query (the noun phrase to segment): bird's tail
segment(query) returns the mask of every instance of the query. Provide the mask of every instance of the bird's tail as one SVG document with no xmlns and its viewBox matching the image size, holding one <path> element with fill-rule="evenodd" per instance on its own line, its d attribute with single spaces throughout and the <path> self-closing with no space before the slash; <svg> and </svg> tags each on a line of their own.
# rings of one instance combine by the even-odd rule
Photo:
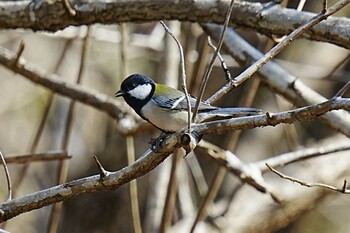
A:
<svg viewBox="0 0 350 233">
<path fill-rule="evenodd" d="M 245 116 L 257 115 L 262 114 L 262 109 L 243 107 L 236 107 L 234 108 L 220 108 L 212 110 L 207 112 L 199 113 L 198 116 L 198 123 L 201 122 L 209 120 L 215 118 L 232 118 L 236 117 Z"/>
</svg>

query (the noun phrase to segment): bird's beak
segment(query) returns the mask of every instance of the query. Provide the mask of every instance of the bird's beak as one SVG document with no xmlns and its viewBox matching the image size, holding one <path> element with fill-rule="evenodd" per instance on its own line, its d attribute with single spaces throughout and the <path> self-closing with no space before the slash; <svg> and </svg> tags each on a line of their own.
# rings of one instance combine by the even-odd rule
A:
<svg viewBox="0 0 350 233">
<path fill-rule="evenodd" d="M 120 90 L 115 93 L 115 97 L 118 97 L 126 95 L 125 94 L 125 92 L 121 90 Z"/>
</svg>

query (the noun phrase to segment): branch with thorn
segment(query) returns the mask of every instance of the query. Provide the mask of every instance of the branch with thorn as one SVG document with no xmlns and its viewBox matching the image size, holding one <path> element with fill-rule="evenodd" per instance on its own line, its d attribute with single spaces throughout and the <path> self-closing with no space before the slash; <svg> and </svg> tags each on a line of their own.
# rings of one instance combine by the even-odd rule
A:
<svg viewBox="0 0 350 233">
<path fill-rule="evenodd" d="M 22 213 L 58 202 L 66 200 L 87 193 L 110 190 L 115 189 L 151 171 L 156 167 L 177 149 L 184 146 L 181 142 L 182 136 L 187 133 L 187 128 L 168 136 L 161 142 L 155 150 L 148 150 L 134 163 L 118 171 L 109 173 L 101 182 L 100 175 L 96 176 L 92 176 L 69 182 L 19 198 L 7 202 L 0 205 L 0 209 L 3 213 L 0 217 L 0 222 L 5 221 Z M 331 110 L 343 108 L 350 110 L 350 99 L 341 98 L 337 98 L 327 102 L 272 115 L 269 120 L 265 115 L 254 116 L 223 120 L 200 124 L 192 126 L 192 138 L 196 139 L 196 135 L 200 135 L 208 133 L 215 133 L 241 129 L 246 129 L 286 123 L 291 123 L 296 121 L 312 119 Z M 191 142 L 196 145 L 198 142 Z"/>
</svg>

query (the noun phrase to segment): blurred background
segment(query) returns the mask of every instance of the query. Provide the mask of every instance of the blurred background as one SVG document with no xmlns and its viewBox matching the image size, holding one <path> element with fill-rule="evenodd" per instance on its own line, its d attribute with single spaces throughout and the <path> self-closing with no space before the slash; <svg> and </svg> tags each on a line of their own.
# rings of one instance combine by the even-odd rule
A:
<svg viewBox="0 0 350 233">
<path fill-rule="evenodd" d="M 69 181 L 99 173 L 91 156 L 96 155 L 107 170 L 116 171 L 128 165 L 126 141 L 134 144 L 136 159 L 149 147 L 149 140 L 158 136 L 160 132 L 151 127 L 133 136 L 126 136 L 118 132 L 118 122 L 102 112 L 77 102 L 72 108 L 71 99 L 54 94 L 5 68 L 0 67 L 1 100 L 0 105 L 0 148 L 5 157 L 38 153 L 66 155 L 72 156 L 69 160 L 8 164 L 16 198 L 57 185 L 59 173 Z M 25 30 L 8 30 L 0 32 L 0 45 L 15 52 L 22 41 L 26 45 L 21 57 L 51 73 L 55 73 L 65 81 L 75 83 L 80 76 L 80 84 L 112 97 L 125 77 L 134 73 L 141 73 L 153 78 L 157 82 L 175 87 L 179 87 L 179 53 L 175 42 L 158 22 L 152 23 L 71 27 L 55 33 L 33 32 Z M 235 176 L 221 171 L 222 175 L 214 202 L 209 205 L 208 216 L 196 226 L 196 232 L 349 232 L 348 212 L 350 201 L 346 195 L 318 189 L 310 189 L 279 178 L 274 174 L 268 173 L 264 177 L 287 202 L 283 205 L 276 205 L 269 196 L 241 183 Z M 165 204 L 172 164 L 177 163 L 176 182 L 171 183 L 177 190 L 168 232 L 188 232 L 208 190 L 220 171 L 220 165 L 199 150 L 183 158 L 183 151 L 173 155 L 153 171 L 137 180 L 140 219 L 143 232 L 159 232 Z M 129 186 L 125 185 L 114 191 L 83 195 L 63 203 L 61 214 L 57 223 L 51 221 L 51 206 L 20 215 L 4 223 L 0 227 L 12 232 L 29 232 L 47 232 L 50 227 L 60 232 L 133 232 Z M 321 144 L 326 145 L 347 141 L 345 137 L 316 120 L 288 125 L 283 125 L 215 135 L 206 135 L 204 139 L 224 149 L 232 150 L 243 162 L 252 162 Z M 314 90 L 330 99 L 349 79 L 349 51 L 334 45 L 302 39 L 295 42 L 279 55 L 274 61 Z M 214 51 L 207 44 L 207 36 L 198 24 L 172 21 L 166 23 L 181 42 L 185 53 L 187 80 L 190 92 L 196 95 L 206 67 Z M 350 161 L 348 151 L 296 163 L 281 169 L 285 173 L 310 182 L 330 182 L 340 188 Z M 265 112 L 277 112 L 292 109 L 293 105 L 277 94 L 255 76 L 217 102 L 217 106 L 250 106 L 261 108 Z M 262 52 L 268 51 L 274 43 L 271 39 L 252 31 L 237 29 L 238 33 L 252 45 Z M 216 61 L 205 94 L 205 100 L 227 82 L 220 62 Z M 222 54 L 232 76 L 237 76 L 245 69 L 223 50 Z M 321 1 L 307 1 L 303 10 L 318 13 L 322 7 Z M 7 195 L 5 174 L 0 168 L 0 199 L 5 200 Z M 299 2 L 290 0 L 287 7 L 296 8 Z M 349 16 L 349 6 L 338 15 Z M 329 1 L 330 5 L 337 1 Z"/>
</svg>

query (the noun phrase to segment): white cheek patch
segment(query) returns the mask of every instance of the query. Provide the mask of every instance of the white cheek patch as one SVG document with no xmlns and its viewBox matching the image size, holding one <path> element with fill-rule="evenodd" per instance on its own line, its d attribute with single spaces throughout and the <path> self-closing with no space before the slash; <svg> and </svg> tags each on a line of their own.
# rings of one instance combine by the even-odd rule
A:
<svg viewBox="0 0 350 233">
<path fill-rule="evenodd" d="M 147 98 L 150 93 L 152 89 L 152 86 L 149 84 L 144 84 L 136 87 L 128 92 L 131 96 L 140 100 L 143 100 Z"/>
</svg>

